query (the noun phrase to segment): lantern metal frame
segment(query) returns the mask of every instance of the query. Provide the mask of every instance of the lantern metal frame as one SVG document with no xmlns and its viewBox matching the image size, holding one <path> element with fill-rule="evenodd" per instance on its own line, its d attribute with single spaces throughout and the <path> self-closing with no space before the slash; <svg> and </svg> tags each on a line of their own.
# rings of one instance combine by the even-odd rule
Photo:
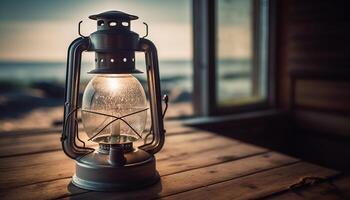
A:
<svg viewBox="0 0 350 200">
<path fill-rule="evenodd" d="M 103 191 L 130 189 L 141 187 L 157 182 L 160 175 L 156 172 L 154 155 L 162 149 L 165 139 L 165 131 L 163 123 L 163 119 L 167 106 L 168 99 L 165 95 L 166 106 L 163 114 L 162 107 L 162 101 L 160 89 L 160 83 L 158 59 L 156 46 L 149 40 L 145 38 L 140 38 L 138 34 L 130 30 L 130 21 L 138 18 L 137 16 L 131 15 L 118 11 L 110 11 L 95 15 L 90 15 L 90 19 L 97 20 L 98 30 L 87 37 L 80 34 L 80 21 L 79 24 L 79 35 L 81 36 L 72 42 L 68 49 L 65 98 L 64 111 L 63 130 L 61 140 L 63 150 L 68 157 L 76 160 L 76 173 L 73 177 L 73 184 L 79 187 L 90 190 Z M 81 66 L 81 60 L 83 51 L 92 51 L 96 52 L 95 57 L 96 68 L 88 73 L 97 74 L 126 74 L 141 73 L 135 67 L 135 52 L 144 52 L 145 56 L 148 87 L 148 93 L 150 104 L 151 124 L 150 133 L 146 135 L 144 145 L 139 146 L 137 151 L 125 151 L 133 144 L 110 145 L 109 151 L 108 155 L 101 153 L 93 153 L 96 149 L 86 147 L 84 142 L 79 138 L 78 129 L 78 112 L 79 89 Z M 151 135 L 153 136 L 151 142 L 146 142 L 147 138 Z M 83 146 L 77 145 L 76 140 L 83 142 Z M 102 62 L 108 59 L 113 59 L 113 62 Z M 148 28 L 146 24 L 147 35 L 148 33 Z"/>
</svg>

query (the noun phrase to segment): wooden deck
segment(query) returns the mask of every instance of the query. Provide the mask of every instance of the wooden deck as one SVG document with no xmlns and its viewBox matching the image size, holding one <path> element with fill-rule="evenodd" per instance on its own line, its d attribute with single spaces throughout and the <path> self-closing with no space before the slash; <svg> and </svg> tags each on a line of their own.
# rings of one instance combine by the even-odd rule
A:
<svg viewBox="0 0 350 200">
<path fill-rule="evenodd" d="M 244 143 L 208 132 L 182 126 L 177 123 L 166 123 L 167 133 L 165 148 L 156 155 L 157 161 L 157 168 L 161 176 L 161 182 L 153 186 L 140 190 L 110 193 L 95 192 L 79 189 L 69 183 L 74 172 L 74 161 L 70 159 L 61 151 L 59 130 L 55 130 L 2 133 L 0 137 L 0 199 L 55 199 L 59 198 L 88 199 L 189 199 L 259 199 L 263 198 L 272 199 L 350 199 L 350 178 L 337 171 L 316 165 L 263 148 Z M 306 177 L 311 177 L 310 181 L 301 181 Z M 313 185 L 307 184 L 315 181 Z"/>
</svg>

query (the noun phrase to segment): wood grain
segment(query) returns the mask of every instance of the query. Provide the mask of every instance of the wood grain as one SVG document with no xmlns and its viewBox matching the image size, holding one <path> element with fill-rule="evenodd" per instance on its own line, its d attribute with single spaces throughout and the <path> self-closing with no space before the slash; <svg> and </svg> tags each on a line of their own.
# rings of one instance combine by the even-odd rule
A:
<svg viewBox="0 0 350 200">
<path fill-rule="evenodd" d="M 283 191 L 288 189 L 289 186 L 300 181 L 300 179 L 306 176 L 316 176 L 326 178 L 334 176 L 339 173 L 330 169 L 320 167 L 309 163 L 302 162 L 278 168 L 240 178 L 230 180 L 199 188 L 198 189 L 185 192 L 165 198 L 163 198 L 168 200 L 177 199 L 188 199 L 192 200 L 201 199 L 214 199 L 218 200 L 223 199 L 258 199 L 274 193 Z"/>
<path fill-rule="evenodd" d="M 223 163 L 217 164 L 173 174 L 162 176 L 161 183 L 142 190 L 123 192 L 110 192 L 106 193 L 100 192 L 88 192 L 79 189 L 69 184 L 70 179 L 63 179 L 16 188 L 0 195 L 1 199 L 21 199 L 22 197 L 29 196 L 33 199 L 40 197 L 41 198 L 49 199 L 68 196 L 71 199 L 150 199 L 178 193 L 212 184 L 223 181 L 251 174 L 279 166 L 297 162 L 296 159 L 277 153 L 266 153 L 260 155 Z M 43 191 L 48 191 L 43 197 Z M 41 190 L 35 190 L 35 188 L 41 188 Z"/>
<path fill-rule="evenodd" d="M 242 157 L 252 155 L 259 153 L 266 152 L 266 149 L 261 148 L 250 145 L 244 144 L 234 140 L 230 140 L 224 137 L 216 136 L 206 132 L 198 132 L 192 134 L 176 135 L 169 137 L 166 142 L 165 147 L 160 153 L 156 155 L 158 168 L 161 174 L 169 174 L 177 172 L 221 162 L 228 160 L 233 160 Z M 21 156 L 5 158 L 0 159 L 0 189 L 16 187 L 41 182 L 70 177 L 74 174 L 74 161 L 70 159 L 61 151 L 44 153 Z"/>
<path fill-rule="evenodd" d="M 0 158 L 0 199 L 50 199 L 59 198 L 82 199 L 143 199 L 166 198 L 182 198 L 182 195 L 192 197 L 192 192 L 197 195 L 197 190 L 233 181 L 235 187 L 241 186 L 244 193 L 244 184 L 256 183 L 259 192 L 245 196 L 249 198 L 254 194 L 260 196 L 271 194 L 281 191 L 286 183 L 294 182 L 297 177 L 312 175 L 327 177 L 338 173 L 337 172 L 317 166 L 305 163 L 298 165 L 299 160 L 255 146 L 204 131 L 172 134 L 167 137 L 165 148 L 157 156 L 157 168 L 161 176 L 161 182 L 153 186 L 141 190 L 109 193 L 91 192 L 77 188 L 70 183 L 71 177 L 74 172 L 74 162 L 65 156 L 62 151 L 45 152 L 19 156 L 12 156 Z M 46 134 L 41 138 L 35 138 L 39 135 L 33 135 L 33 138 L 24 139 L 17 144 L 21 145 L 27 141 L 47 141 Z M 265 189 L 262 185 L 269 185 L 270 190 Z M 228 192 L 229 197 L 235 197 L 235 194 Z M 211 197 L 208 193 L 201 198 Z M 288 166 L 297 166 L 299 167 L 284 168 Z M 274 170 L 284 169 L 280 172 Z M 3 148 L 7 147 L 5 142 Z"/>
<path fill-rule="evenodd" d="M 342 177 L 338 179 L 327 182 L 327 181 L 319 184 L 308 187 L 301 188 L 296 190 L 290 191 L 285 192 L 277 195 L 274 195 L 266 199 L 273 200 L 311 200 L 309 199 L 318 200 L 343 200 L 350 199 L 350 176 L 345 176 L 347 177 Z"/>
<path fill-rule="evenodd" d="M 296 105 L 316 110 L 325 111 L 350 112 L 350 92 L 349 94 L 350 88 L 350 81 L 311 80 L 297 80 L 295 87 L 295 101 Z"/>
<path fill-rule="evenodd" d="M 288 151 L 305 159 L 307 154 L 315 162 L 341 169 L 348 168 L 350 161 L 343 158 L 350 156 L 349 151 L 345 151 L 341 154 L 327 153 L 329 149 L 334 152 L 342 152 L 345 145 L 350 146 L 349 131 L 350 97 L 349 93 L 350 85 L 350 70 L 349 66 L 350 60 L 349 53 L 350 35 L 350 16 L 348 10 L 348 1 L 310 1 L 290 0 L 277 3 L 279 16 L 278 30 L 279 42 L 277 54 L 278 63 L 277 92 L 279 107 L 291 111 L 291 118 L 292 132 L 291 137 L 295 140 L 295 144 L 290 144 Z M 314 138 L 302 137 L 305 132 L 313 134 Z M 329 144 L 325 143 L 320 144 L 319 140 L 328 140 L 332 139 Z M 340 168 L 339 162 L 343 166 Z M 298 134 L 297 138 L 293 137 Z"/>
<path fill-rule="evenodd" d="M 17 131 L 12 134 L 9 132 L 4 133 L 0 133 L 0 158 L 3 157 L 23 155 L 35 153 L 46 152 L 58 150 L 61 150 L 61 142 L 60 144 L 61 131 L 53 128 L 52 132 L 45 130 L 46 131 L 40 130 L 27 132 L 25 131 Z M 195 128 L 184 126 L 178 121 L 170 121 L 165 124 L 165 128 L 167 129 L 167 136 L 179 134 L 183 134 L 189 132 L 193 132 L 197 131 Z M 87 140 L 86 134 L 81 130 L 79 134 L 81 139 Z M 93 143 L 88 143 L 91 145 Z"/>
<path fill-rule="evenodd" d="M 350 139 L 350 116 L 346 116 L 332 113 L 322 112 L 317 111 L 313 110 L 298 109 L 294 112 L 296 119 L 295 121 L 298 128 L 312 132 L 318 132 L 327 133 L 336 137 L 336 136 Z"/>
</svg>

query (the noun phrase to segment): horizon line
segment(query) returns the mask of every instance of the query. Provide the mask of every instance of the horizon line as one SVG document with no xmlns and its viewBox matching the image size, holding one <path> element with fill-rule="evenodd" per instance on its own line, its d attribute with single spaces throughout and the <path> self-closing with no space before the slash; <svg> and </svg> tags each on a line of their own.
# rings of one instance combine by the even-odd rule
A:
<svg viewBox="0 0 350 200">
<path fill-rule="evenodd" d="M 1 60 L 0 58 L 0 64 L 5 64 L 3 63 L 10 64 L 45 64 L 49 63 L 52 64 L 57 64 L 66 63 L 66 61 L 45 60 Z M 191 57 L 190 59 L 186 58 L 179 59 L 177 58 L 175 59 L 172 58 L 168 59 L 159 59 L 160 62 L 170 62 L 193 61 L 193 59 Z M 248 58 L 223 58 L 218 60 L 224 61 L 228 61 L 247 60 L 251 60 Z M 89 62 L 90 61 L 82 61 L 82 63 L 93 63 L 93 61 Z M 142 62 L 143 61 L 136 60 L 136 63 Z"/>
</svg>

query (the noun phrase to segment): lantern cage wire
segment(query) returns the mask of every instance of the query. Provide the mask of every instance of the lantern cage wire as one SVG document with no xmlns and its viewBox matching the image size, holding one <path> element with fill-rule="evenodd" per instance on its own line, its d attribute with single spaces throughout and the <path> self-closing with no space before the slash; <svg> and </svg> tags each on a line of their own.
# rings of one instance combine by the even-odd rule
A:
<svg viewBox="0 0 350 200">
<path fill-rule="evenodd" d="M 148 108 L 142 109 L 125 115 L 120 117 L 119 117 L 112 115 L 99 112 L 82 109 L 78 107 L 77 107 L 71 111 L 67 116 L 64 123 L 63 132 L 65 132 L 66 131 L 67 123 L 71 117 L 81 109 L 82 112 L 86 112 L 98 115 L 101 115 L 114 118 L 113 120 L 112 120 L 108 123 L 100 130 L 87 140 L 90 141 L 100 134 L 105 129 L 112 124 L 117 121 L 120 120 L 126 124 L 139 138 L 142 138 L 142 133 L 139 133 L 125 120 L 123 118 L 146 111 L 150 108 Z M 87 153 L 87 154 L 91 153 L 96 149 L 86 147 L 86 145 L 84 141 L 79 137 L 78 125 L 78 121 L 79 120 L 75 119 L 74 124 L 76 132 L 76 136 L 77 140 L 83 144 L 83 148 L 89 149 L 92 150 Z M 146 135 L 144 139 L 144 145 L 146 145 L 149 137 L 152 136 L 152 141 L 149 143 L 152 143 L 154 139 L 153 130 L 153 125 L 152 122 L 149 131 Z M 168 108 L 168 99 L 169 101 L 168 95 L 164 95 L 162 99 L 165 105 L 164 111 L 163 111 L 162 115 L 162 119 L 164 119 L 166 113 Z M 61 137 L 61 141 L 66 139 L 65 135 Z M 74 146 L 77 147 L 79 146 L 77 145 L 74 140 Z"/>
</svg>

